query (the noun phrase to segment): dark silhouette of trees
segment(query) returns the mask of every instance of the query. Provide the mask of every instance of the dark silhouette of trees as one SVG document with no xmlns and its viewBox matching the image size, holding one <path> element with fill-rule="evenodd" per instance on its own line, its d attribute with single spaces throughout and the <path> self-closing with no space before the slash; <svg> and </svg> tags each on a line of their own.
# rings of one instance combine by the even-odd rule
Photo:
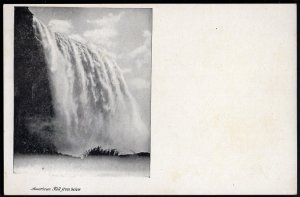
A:
<svg viewBox="0 0 300 197">
<path fill-rule="evenodd" d="M 88 150 L 84 153 L 84 157 L 93 156 L 101 156 L 99 155 L 106 156 L 118 156 L 119 154 L 119 152 L 115 149 L 104 149 L 100 146 L 95 147 L 97 148 L 93 148 Z"/>
</svg>

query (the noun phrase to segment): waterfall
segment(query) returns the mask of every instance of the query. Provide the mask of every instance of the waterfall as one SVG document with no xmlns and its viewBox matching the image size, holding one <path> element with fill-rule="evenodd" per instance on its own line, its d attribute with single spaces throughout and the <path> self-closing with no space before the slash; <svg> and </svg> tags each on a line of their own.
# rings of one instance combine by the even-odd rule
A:
<svg viewBox="0 0 300 197">
<path fill-rule="evenodd" d="M 109 149 L 114 148 L 122 153 L 143 152 L 149 152 L 150 146 L 150 134 L 140 116 L 136 102 L 128 88 L 122 73 L 115 60 L 100 49 L 96 49 L 69 38 L 62 34 L 50 31 L 44 24 L 34 17 L 33 22 L 36 37 L 42 44 L 47 64 L 55 113 L 52 124 L 55 129 L 52 140 L 59 152 L 72 155 L 80 155 L 88 149 L 98 146 Z"/>
</svg>

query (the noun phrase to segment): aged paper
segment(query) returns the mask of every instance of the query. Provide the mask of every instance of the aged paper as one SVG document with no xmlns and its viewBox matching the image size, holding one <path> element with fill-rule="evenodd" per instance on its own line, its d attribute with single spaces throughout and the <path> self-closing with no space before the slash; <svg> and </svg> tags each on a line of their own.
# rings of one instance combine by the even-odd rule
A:
<svg viewBox="0 0 300 197">
<path fill-rule="evenodd" d="M 152 8 L 153 23 L 152 28 L 151 126 L 151 144 L 150 177 L 101 177 L 90 174 L 46 174 L 33 171 L 29 173 L 14 173 L 14 143 L 14 5 L 4 5 L 4 111 L 4 194 L 17 194 L 21 195 L 32 194 L 58 194 L 62 195 L 91 194 L 297 194 L 297 91 L 297 51 L 296 4 L 234 5 L 130 5 L 19 5 L 17 6 L 132 8 Z"/>
</svg>

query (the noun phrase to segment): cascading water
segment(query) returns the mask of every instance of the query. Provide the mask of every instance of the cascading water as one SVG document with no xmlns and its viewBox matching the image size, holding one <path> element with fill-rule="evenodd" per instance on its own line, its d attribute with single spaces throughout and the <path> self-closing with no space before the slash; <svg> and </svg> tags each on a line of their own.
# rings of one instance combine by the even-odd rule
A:
<svg viewBox="0 0 300 197">
<path fill-rule="evenodd" d="M 52 123 L 55 129 L 53 141 L 59 152 L 72 155 L 80 155 L 88 149 L 98 146 L 105 148 L 115 148 L 121 153 L 144 152 L 149 152 L 150 142 L 150 137 L 149 132 L 140 117 L 136 103 L 129 91 L 120 69 L 114 60 L 99 49 L 92 48 L 58 33 L 53 32 L 47 28 L 44 24 L 34 17 L 33 22 L 36 38 L 40 40 L 43 46 L 45 56 L 48 68 L 54 107 L 55 111 L 55 117 Z"/>
</svg>

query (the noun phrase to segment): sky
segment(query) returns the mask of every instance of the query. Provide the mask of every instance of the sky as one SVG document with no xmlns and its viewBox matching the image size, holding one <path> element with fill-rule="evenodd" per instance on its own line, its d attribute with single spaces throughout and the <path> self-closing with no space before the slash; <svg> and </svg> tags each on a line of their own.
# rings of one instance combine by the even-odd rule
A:
<svg viewBox="0 0 300 197">
<path fill-rule="evenodd" d="M 53 31 L 63 33 L 71 38 L 87 44 L 91 44 L 106 51 L 114 58 L 122 70 L 128 86 L 132 94 L 135 98 L 139 106 L 142 118 L 148 127 L 150 127 L 150 102 L 151 94 L 150 90 L 151 86 L 151 66 L 152 22 L 152 9 L 103 8 L 65 8 L 57 7 L 53 8 L 49 7 L 29 7 L 30 11 L 41 21 Z"/>
</svg>

